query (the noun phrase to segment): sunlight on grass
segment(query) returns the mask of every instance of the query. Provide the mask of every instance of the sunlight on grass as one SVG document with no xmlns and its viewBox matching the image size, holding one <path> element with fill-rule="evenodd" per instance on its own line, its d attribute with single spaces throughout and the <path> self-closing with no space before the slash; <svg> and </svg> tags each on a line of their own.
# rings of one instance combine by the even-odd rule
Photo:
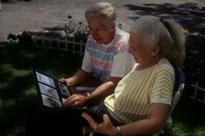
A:
<svg viewBox="0 0 205 136">
<path fill-rule="evenodd" d="M 172 129 L 173 131 L 174 136 L 191 136 L 189 131 L 186 126 L 187 125 L 185 125 L 182 123 L 174 123 L 174 125 Z"/>
<path fill-rule="evenodd" d="M 3 90 L 5 88 L 9 88 L 10 85 L 13 80 L 17 77 L 26 76 L 30 74 L 31 73 L 27 70 L 19 70 L 15 68 L 10 64 L 2 64 L 0 67 L 1 71 L 0 75 L 2 78 L 0 81 L 1 81 L 0 88 L 0 90 Z M 2 73 L 4 74 L 1 74 Z"/>
<path fill-rule="evenodd" d="M 23 136 L 26 134 L 24 134 L 25 132 L 25 128 L 23 127 L 16 127 L 12 129 L 7 136 Z"/>
<path fill-rule="evenodd" d="M 15 75 L 13 76 L 23 76 L 31 74 L 30 73 L 30 71 L 26 70 L 16 70 L 18 69 L 14 70 L 13 74 Z"/>
<path fill-rule="evenodd" d="M 13 78 L 14 77 L 19 76 L 23 76 L 30 73 L 29 72 L 28 70 L 19 70 L 15 68 L 12 64 L 7 64 L 3 63 L 5 64 L 1 64 L 0 69 L 1 69 L 1 73 L 4 73 L 2 74 L 7 75 L 7 79 L 6 77 L 7 80 L 12 80 Z"/>
<path fill-rule="evenodd" d="M 199 127 L 191 128 L 187 125 L 186 125 L 183 123 L 176 122 L 175 124 L 174 122 L 174 125 L 172 129 L 173 130 L 173 134 L 175 134 L 172 136 L 205 136 L 205 126 L 203 127 Z"/>
<path fill-rule="evenodd" d="M 5 82 L 11 80 L 13 80 L 11 79 L 15 76 L 11 73 L 13 73 L 14 67 L 13 68 L 12 64 L 7 64 L 5 63 L 0 65 L 0 71 L 1 69 L 0 75 L 2 79 L 0 80 L 3 80 Z"/>
<path fill-rule="evenodd" d="M 196 129 L 195 130 L 195 135 L 198 136 L 205 136 L 205 125 L 204 123 L 204 127 L 200 127 Z"/>
<path fill-rule="evenodd" d="M 27 50 L 29 51 L 26 50 L 22 51 L 21 55 L 25 58 L 29 59 L 30 60 L 35 58 L 36 57 L 34 53 L 29 50 Z"/>
<path fill-rule="evenodd" d="M 12 69 L 13 68 L 12 64 L 4 64 L 6 63 L 3 64 L 0 66 L 1 68 L 9 71 L 12 72 L 11 68 Z"/>
<path fill-rule="evenodd" d="M 0 111 L 2 111 L 2 108 L 8 107 L 13 105 L 16 101 L 17 100 L 11 99 L 6 99 L 8 100 L 3 99 L 5 100 L 0 99 Z"/>
<path fill-rule="evenodd" d="M 36 89 L 36 87 L 32 86 L 32 87 L 28 89 L 25 93 L 25 96 L 33 96 L 37 94 Z"/>
<path fill-rule="evenodd" d="M 5 69 L 6 71 L 4 72 L 8 72 L 12 74 L 12 76 L 23 76 L 30 73 L 29 72 L 28 70 L 19 70 L 14 67 L 10 64 L 2 64 L 1 67 L 1 69 Z"/>
</svg>

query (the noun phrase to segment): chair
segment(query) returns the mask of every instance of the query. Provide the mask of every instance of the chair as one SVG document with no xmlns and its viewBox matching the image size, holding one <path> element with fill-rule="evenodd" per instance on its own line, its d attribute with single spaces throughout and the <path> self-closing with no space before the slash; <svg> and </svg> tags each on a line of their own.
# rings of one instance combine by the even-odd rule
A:
<svg viewBox="0 0 205 136">
<path fill-rule="evenodd" d="M 175 81 L 174 92 L 172 101 L 172 105 L 169 113 L 169 116 L 165 125 L 159 132 L 154 134 L 154 136 L 159 136 L 163 134 L 165 134 L 165 130 L 170 129 L 172 125 L 172 120 L 171 115 L 176 106 L 182 95 L 185 85 L 185 75 L 181 68 L 177 67 L 174 67 L 175 71 Z"/>
</svg>

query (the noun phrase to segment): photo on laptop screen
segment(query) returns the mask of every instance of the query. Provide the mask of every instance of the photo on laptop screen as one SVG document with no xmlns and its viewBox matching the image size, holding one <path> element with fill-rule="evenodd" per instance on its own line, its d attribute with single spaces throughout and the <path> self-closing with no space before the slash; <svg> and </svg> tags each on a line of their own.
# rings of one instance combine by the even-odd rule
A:
<svg viewBox="0 0 205 136">
<path fill-rule="evenodd" d="M 38 93 L 42 101 L 42 104 L 47 107 L 53 107 L 51 108 L 58 107 L 63 107 L 63 101 L 71 95 L 71 91 L 70 91 L 69 87 L 60 82 L 56 79 L 53 77 L 38 71 L 33 68 L 33 73 L 35 77 L 35 80 L 37 88 Z"/>
<path fill-rule="evenodd" d="M 71 97 L 71 89 L 67 86 L 64 84 L 60 82 L 55 78 L 51 76 L 32 68 L 35 79 L 37 91 L 40 98 L 43 106 L 51 108 L 62 108 L 64 107 L 63 103 L 70 95 Z M 95 110 L 90 109 L 84 106 L 85 107 L 69 107 L 69 109 L 79 110 L 79 112 L 86 112 L 92 116 L 97 122 L 101 122 L 103 119 L 102 117 L 95 113 Z M 76 90 L 83 91 L 92 91 L 96 88 L 94 87 L 77 87 Z"/>
</svg>

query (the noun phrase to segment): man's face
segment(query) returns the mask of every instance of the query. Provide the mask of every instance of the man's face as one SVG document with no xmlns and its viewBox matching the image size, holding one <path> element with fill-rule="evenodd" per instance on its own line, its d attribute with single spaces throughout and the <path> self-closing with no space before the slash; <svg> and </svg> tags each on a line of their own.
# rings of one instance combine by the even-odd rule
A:
<svg viewBox="0 0 205 136">
<path fill-rule="evenodd" d="M 98 17 L 99 18 L 95 18 L 88 20 L 88 30 L 89 32 L 93 37 L 96 41 L 98 43 L 103 44 L 107 44 L 111 42 L 113 40 L 115 32 L 115 26 L 113 25 L 114 26 L 109 26 L 105 25 L 105 24 L 102 18 Z"/>
</svg>

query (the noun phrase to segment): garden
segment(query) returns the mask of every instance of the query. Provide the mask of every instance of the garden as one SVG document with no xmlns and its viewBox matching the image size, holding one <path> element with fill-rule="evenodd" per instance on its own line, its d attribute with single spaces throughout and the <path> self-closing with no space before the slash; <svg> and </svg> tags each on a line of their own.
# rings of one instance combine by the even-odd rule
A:
<svg viewBox="0 0 205 136">
<path fill-rule="evenodd" d="M 0 135 L 5 136 L 20 135 L 18 136 L 26 135 L 26 131 L 25 127 L 27 119 L 29 112 L 33 110 L 33 108 L 38 108 L 39 104 L 39 99 L 37 95 L 34 79 L 31 67 L 33 66 L 38 69 L 58 78 L 64 76 L 68 76 L 75 72 L 81 65 L 82 55 L 74 53 L 70 50 L 62 50 L 61 47 L 66 48 L 55 44 L 55 48 L 51 48 L 50 46 L 41 46 L 43 47 L 36 46 L 34 42 L 29 38 L 28 34 L 22 34 L 24 35 L 19 35 L 17 39 L 18 42 L 11 41 L 5 44 L 1 47 L 0 58 L 0 103 L 0 127 Z M 203 104 L 193 100 L 189 97 L 193 89 L 189 84 L 194 83 L 196 79 L 203 78 L 199 76 L 204 74 L 200 70 L 200 75 L 196 72 L 196 68 L 200 69 L 200 65 L 192 64 L 199 62 L 191 60 L 197 58 L 188 56 L 188 58 L 183 68 L 187 78 L 186 87 L 184 93 L 172 115 L 173 120 L 173 124 L 172 128 L 167 135 L 180 136 L 201 136 L 205 135 L 205 108 Z M 59 47 L 60 50 L 56 49 L 56 46 Z M 189 56 L 189 47 L 187 53 Z M 77 34 L 74 36 L 82 36 Z M 190 40 L 187 44 L 191 44 Z M 39 42 L 37 43 L 41 44 L 44 42 Z M 198 42 L 200 40 L 193 40 Z"/>
<path fill-rule="evenodd" d="M 70 75 L 78 70 L 81 66 L 85 44 L 88 35 L 86 28 L 82 22 L 72 23 L 72 16 L 68 15 L 68 23 L 62 28 L 45 28 L 46 31 L 40 32 L 23 31 L 22 33 L 14 34 L 9 34 L 6 42 L 0 42 L 0 112 L 0 136 L 22 136 L 26 135 L 26 126 L 29 113 L 40 106 L 39 100 L 31 67 L 37 68 L 37 69 L 57 78 Z M 196 6 L 188 3 L 176 8 L 169 4 L 161 5 L 156 5 L 152 4 L 143 6 L 129 5 L 125 5 L 125 6 L 141 15 L 146 11 L 146 14 L 159 14 L 163 7 L 170 10 L 169 14 L 177 18 L 181 18 L 177 20 L 190 30 L 190 34 L 187 38 L 186 53 L 187 56 L 184 64 L 182 68 L 186 76 L 186 83 L 183 95 L 172 114 L 173 124 L 171 128 L 165 135 L 170 136 L 205 136 L 205 93 L 202 91 L 195 91 L 198 89 L 193 86 L 197 84 L 203 90 L 205 87 L 204 83 L 205 73 L 205 49 L 204 45 L 205 41 L 205 27 L 204 23 L 198 23 L 197 27 L 193 26 L 198 22 L 204 22 L 204 18 L 201 17 L 205 15 L 205 12 L 194 12 L 198 10 Z M 192 18 L 181 17 L 185 14 L 185 10 L 177 10 L 175 9 L 196 9 L 188 11 Z M 66 35 L 61 35 L 60 31 L 64 31 Z M 189 24 L 185 21 L 189 19 Z M 130 19 L 136 19 L 137 17 L 132 18 Z M 157 7 L 154 9 L 151 7 Z"/>
</svg>

